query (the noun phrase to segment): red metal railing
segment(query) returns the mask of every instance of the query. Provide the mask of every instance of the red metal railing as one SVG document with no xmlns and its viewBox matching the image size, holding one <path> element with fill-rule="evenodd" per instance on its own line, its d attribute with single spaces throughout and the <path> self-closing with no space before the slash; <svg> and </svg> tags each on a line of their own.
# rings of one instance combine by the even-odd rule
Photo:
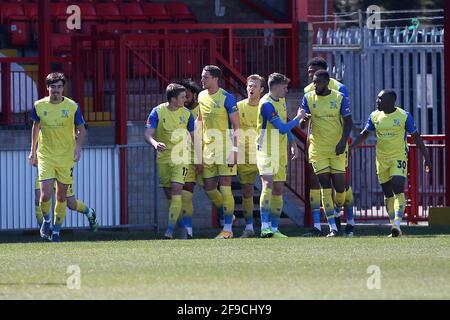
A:
<svg viewBox="0 0 450 320">
<path fill-rule="evenodd" d="M 445 206 L 446 181 L 445 152 L 445 135 L 423 135 L 422 138 L 429 153 L 433 165 L 431 172 L 426 172 L 423 164 L 422 157 L 419 153 L 416 145 L 412 144 L 411 137 L 408 137 L 409 146 L 408 165 L 408 178 L 405 187 L 405 194 L 407 201 L 404 220 L 412 224 L 422 221 L 427 221 L 430 206 Z M 375 165 L 376 157 L 374 144 L 360 145 L 350 156 L 348 169 L 354 197 L 354 216 L 357 221 L 370 221 L 387 220 L 388 216 L 384 207 L 384 198 L 382 190 L 379 184 Z M 309 227 L 311 220 L 311 214 L 309 203 L 308 167 L 306 161 L 302 158 L 295 161 L 291 161 L 288 166 L 288 178 L 285 185 L 305 204 L 305 225 Z M 298 140 L 298 145 L 303 156 L 305 155 L 305 134 L 300 130 L 295 129 L 293 131 Z"/>
</svg>

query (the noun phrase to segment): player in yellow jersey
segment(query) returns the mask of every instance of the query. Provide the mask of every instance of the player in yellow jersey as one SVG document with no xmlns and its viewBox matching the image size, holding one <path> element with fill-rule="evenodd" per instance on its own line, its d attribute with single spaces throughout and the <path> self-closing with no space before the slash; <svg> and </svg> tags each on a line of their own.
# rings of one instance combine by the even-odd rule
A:
<svg viewBox="0 0 450 320">
<path fill-rule="evenodd" d="M 256 163 L 256 148 L 254 143 L 256 136 L 257 118 L 259 102 L 264 91 L 264 85 L 265 79 L 259 75 L 253 74 L 247 78 L 247 89 L 248 98 L 240 101 L 237 104 L 239 113 L 241 134 L 240 132 L 238 159 L 238 168 L 237 168 L 239 180 L 242 188 L 243 197 L 242 202 L 243 211 L 246 225 L 241 238 L 248 238 L 254 236 L 253 216 L 254 206 L 254 187 L 258 170 Z"/>
<path fill-rule="evenodd" d="M 186 177 L 188 173 L 190 161 L 190 145 L 193 141 L 194 119 L 191 112 L 184 107 L 186 96 L 186 88 L 180 85 L 171 83 L 167 86 L 166 91 L 167 102 L 159 105 L 150 112 L 146 125 L 145 138 L 146 142 L 152 145 L 158 153 L 157 156 L 157 162 L 160 185 L 163 189 L 167 198 L 170 202 L 169 211 L 169 222 L 164 237 L 166 239 L 173 239 L 173 230 L 180 216 L 182 208 L 182 192 Z M 188 138 L 191 133 L 191 139 Z"/>
<path fill-rule="evenodd" d="M 372 132 L 375 132 L 377 138 L 376 151 L 376 166 L 378 178 L 383 191 L 385 204 L 390 220 L 392 227 L 390 237 L 398 237 L 402 235 L 400 225 L 406 204 L 404 193 L 404 188 L 407 175 L 407 155 L 408 149 L 406 139 L 406 134 L 411 134 L 415 143 L 423 155 L 427 172 L 431 169 L 431 163 L 429 155 L 417 130 L 412 115 L 399 107 L 395 106 L 396 94 L 394 90 L 390 89 L 385 89 L 379 93 L 376 102 L 378 110 L 373 111 L 368 118 L 366 126 L 352 145 L 350 149 L 353 149 L 367 139 Z"/>
<path fill-rule="evenodd" d="M 96 217 L 95 210 L 89 207 L 82 201 L 76 198 L 73 189 L 73 180 L 72 182 L 68 187 L 66 198 L 67 198 L 67 207 L 71 210 L 76 211 L 80 213 L 85 214 L 88 219 L 91 230 L 95 232 L 98 230 L 98 225 Z M 35 179 L 35 213 L 39 229 L 40 229 L 44 219 L 39 205 L 39 201 L 41 193 L 40 190 L 39 173 Z M 85 129 L 87 129 L 87 123 L 84 124 Z M 78 131 L 75 136 L 76 140 L 78 135 Z M 72 175 L 72 180 L 74 179 Z M 37 163 L 35 166 L 37 167 Z"/>
<path fill-rule="evenodd" d="M 197 120 L 197 126 L 202 129 L 201 142 L 198 143 L 203 147 L 203 152 L 202 163 L 197 165 L 198 172 L 202 172 L 204 181 L 204 188 L 210 200 L 219 212 L 223 209 L 224 221 L 224 225 L 222 230 L 216 239 L 227 239 L 233 237 L 232 224 L 234 213 L 234 200 L 231 188 L 232 176 L 236 176 L 237 170 L 236 166 L 238 146 L 238 134 L 240 126 L 239 119 L 239 114 L 236 103 L 235 97 L 223 89 L 219 87 L 219 81 L 223 72 L 219 67 L 212 65 L 208 65 L 203 68 L 201 79 L 202 85 L 204 90 L 199 94 L 199 112 Z M 216 189 L 220 183 L 220 192 Z"/>
<path fill-rule="evenodd" d="M 261 237 L 266 238 L 270 237 L 281 238 L 287 237 L 278 230 L 279 220 L 282 211 L 283 201 L 282 197 L 283 187 L 286 180 L 287 156 L 288 140 L 290 145 L 291 159 L 293 160 L 297 158 L 299 154 L 298 148 L 292 136 L 291 129 L 298 125 L 305 115 L 304 110 L 299 109 L 295 118 L 287 123 L 287 114 L 285 98 L 288 91 L 287 87 L 290 81 L 286 76 L 278 73 L 274 73 L 269 76 L 268 82 L 269 92 L 259 101 L 257 120 L 257 137 L 256 144 L 257 150 L 256 157 L 258 170 L 261 177 L 262 185 L 262 190 L 260 198 L 261 228 Z M 270 219 L 271 227 L 269 227 L 269 221 Z"/>
<path fill-rule="evenodd" d="M 312 211 L 313 221 L 314 226 L 311 231 L 304 236 L 322 236 L 323 234 L 321 230 L 320 217 L 320 206 L 321 200 L 320 185 L 317 177 L 315 174 L 311 164 L 308 164 L 309 168 L 310 196 L 310 203 Z M 345 234 L 348 236 L 353 236 L 355 222 L 353 214 L 353 196 L 352 189 L 350 185 L 350 181 L 346 181 L 346 195 L 344 203 L 344 208 L 347 212 L 347 224 L 345 230 Z M 322 57 L 313 57 L 308 63 L 308 78 L 311 83 L 304 88 L 304 94 L 315 90 L 314 84 L 312 82 L 314 73 L 319 70 L 327 70 L 328 68 L 327 62 Z M 331 78 L 327 88 L 341 92 L 344 96 L 348 97 L 348 91 L 345 85 L 333 78 Z M 341 208 L 336 205 L 335 219 L 338 230 L 340 229 L 340 224 Z M 308 116 L 301 124 L 302 129 L 310 123 Z"/>
<path fill-rule="evenodd" d="M 203 186 L 202 176 L 195 172 L 194 150 L 192 150 L 191 158 L 191 162 L 182 192 L 182 215 L 178 221 L 178 225 L 182 230 L 186 230 L 186 238 L 191 239 L 193 236 L 192 226 L 193 206 L 193 201 L 192 203 L 194 189 L 196 184 Z M 191 79 L 183 79 L 179 84 L 186 88 L 186 96 L 185 107 L 190 110 L 195 120 L 196 119 L 199 111 L 198 104 L 198 95 L 201 91 L 198 85 Z"/>
<path fill-rule="evenodd" d="M 335 213 L 334 204 L 332 196 L 332 186 L 335 190 L 335 202 L 338 207 L 342 207 L 345 200 L 345 176 L 347 161 L 347 141 L 352 128 L 352 121 L 348 98 L 338 91 L 329 89 L 329 75 L 327 71 L 323 70 L 319 70 L 314 74 L 313 81 L 316 90 L 306 93 L 302 100 L 302 107 L 311 118 L 311 133 L 309 138 L 308 157 L 314 171 L 318 178 L 321 187 L 322 201 L 330 228 L 330 232 L 327 237 L 337 236 L 338 232 L 335 221 Z"/>
<path fill-rule="evenodd" d="M 50 229 L 50 221 L 51 197 L 56 179 L 56 201 L 52 234 L 52 242 L 60 242 L 60 231 L 66 212 L 67 205 L 66 198 L 68 187 L 72 182 L 73 163 L 79 161 L 81 156 L 81 149 L 86 133 L 82 114 L 77 104 L 72 100 L 62 95 L 66 81 L 64 75 L 60 73 L 52 73 L 45 77 L 49 96 L 35 102 L 31 117 L 33 121 L 32 138 L 29 160 L 32 165 L 38 165 L 41 194 L 40 201 L 40 208 L 44 218 L 40 231 L 41 237 L 48 238 Z M 79 132 L 78 139 L 75 139 L 75 129 Z M 36 148 L 39 143 L 39 149 Z"/>
</svg>

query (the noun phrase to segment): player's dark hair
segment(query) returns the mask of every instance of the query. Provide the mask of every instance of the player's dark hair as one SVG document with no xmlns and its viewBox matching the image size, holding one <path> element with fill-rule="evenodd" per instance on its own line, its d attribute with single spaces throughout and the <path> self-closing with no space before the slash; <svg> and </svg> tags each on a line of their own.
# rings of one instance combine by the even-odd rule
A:
<svg viewBox="0 0 450 320">
<path fill-rule="evenodd" d="M 208 65 L 203 68 L 203 71 L 206 71 L 210 73 L 212 77 L 218 78 L 220 79 L 222 75 L 222 71 L 218 66 L 212 65 Z"/>
<path fill-rule="evenodd" d="M 47 75 L 46 80 L 47 87 L 54 83 L 59 82 L 57 81 L 62 81 L 64 86 L 66 82 L 66 80 L 65 76 L 63 73 L 55 72 L 53 73 L 49 73 L 51 74 Z"/>
<path fill-rule="evenodd" d="M 186 89 L 184 86 L 174 83 L 172 83 L 168 85 L 166 89 L 166 93 L 167 101 L 170 102 L 172 98 L 177 98 L 181 93 L 186 91 Z"/>
<path fill-rule="evenodd" d="M 279 73 L 272 73 L 271 75 L 270 73 L 268 80 L 268 84 L 269 88 L 271 88 L 275 85 L 282 84 L 289 84 L 290 81 L 291 80 L 284 75 Z"/>
<path fill-rule="evenodd" d="M 397 98 L 397 95 L 394 89 L 384 89 L 383 91 L 383 95 L 386 95 L 390 97 L 393 100 L 394 104 Z"/>
<path fill-rule="evenodd" d="M 196 82 L 189 78 L 190 79 L 185 79 L 181 80 L 178 84 L 182 85 L 184 87 L 188 90 L 192 92 L 194 94 L 199 94 L 201 90 L 199 86 Z"/>
<path fill-rule="evenodd" d="M 324 70 L 327 70 L 328 66 L 326 60 L 321 57 L 314 57 L 308 61 L 308 67 L 313 66 L 317 67 Z"/>
<path fill-rule="evenodd" d="M 331 79 L 330 78 L 330 77 L 329 73 L 325 70 L 319 70 L 314 73 L 314 76 L 323 78 L 327 80 Z"/>
<path fill-rule="evenodd" d="M 247 77 L 247 83 L 251 80 L 259 80 L 261 84 L 261 87 L 264 88 L 265 86 L 265 78 L 257 74 L 253 74 Z"/>
</svg>

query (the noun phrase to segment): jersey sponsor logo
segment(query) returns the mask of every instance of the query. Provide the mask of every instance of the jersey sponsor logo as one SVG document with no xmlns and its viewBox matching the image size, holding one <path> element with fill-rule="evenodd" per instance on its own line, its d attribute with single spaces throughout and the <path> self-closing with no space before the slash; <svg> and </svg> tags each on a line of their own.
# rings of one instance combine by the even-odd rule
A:
<svg viewBox="0 0 450 320">
<path fill-rule="evenodd" d="M 333 101 L 330 101 L 330 109 L 336 109 L 337 107 L 337 103 L 334 99 Z"/>
</svg>

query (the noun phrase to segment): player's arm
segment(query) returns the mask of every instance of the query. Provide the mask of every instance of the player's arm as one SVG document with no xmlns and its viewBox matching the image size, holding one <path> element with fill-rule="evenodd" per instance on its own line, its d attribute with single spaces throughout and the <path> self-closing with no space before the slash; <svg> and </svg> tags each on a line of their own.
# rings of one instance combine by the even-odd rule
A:
<svg viewBox="0 0 450 320">
<path fill-rule="evenodd" d="M 74 123 L 75 127 L 78 132 L 78 137 L 76 140 L 75 148 L 74 153 L 74 159 L 77 163 L 80 160 L 81 156 L 81 146 L 83 145 L 86 135 L 85 123 L 81 110 L 78 105 L 74 118 Z"/>
<path fill-rule="evenodd" d="M 367 122 L 364 129 L 361 132 L 354 142 L 352 144 L 350 147 L 350 150 L 354 149 L 359 145 L 363 143 L 370 135 L 371 133 L 375 131 L 375 127 L 371 119 L 372 115 L 369 115 Z"/>
<path fill-rule="evenodd" d="M 405 129 L 408 133 L 412 135 L 414 141 L 421 153 L 424 159 L 425 163 L 426 170 L 428 173 L 431 169 L 431 162 L 428 151 L 425 146 L 421 137 L 416 127 L 413 119 L 411 115 L 411 114 L 408 113 L 407 118 L 405 124 Z"/>
<path fill-rule="evenodd" d="M 336 146 L 336 155 L 340 155 L 340 154 L 344 153 L 346 147 L 347 141 L 350 135 L 353 125 L 350 108 L 349 105 L 349 101 L 347 97 L 343 96 L 343 100 L 342 98 L 341 103 L 340 113 L 343 118 L 344 125 L 343 128 L 343 132 L 340 140 Z"/>
<path fill-rule="evenodd" d="M 203 156 L 203 136 L 202 127 L 203 125 L 201 111 L 199 108 L 198 112 L 197 117 L 195 120 L 195 126 L 194 143 L 195 161 L 196 159 L 195 166 L 196 174 L 198 175 L 202 173 L 203 169 Z"/>
<path fill-rule="evenodd" d="M 233 130 L 233 142 L 232 151 L 227 162 L 229 166 L 234 166 L 237 162 L 237 155 L 239 139 L 240 125 L 240 121 L 238 109 L 236 100 L 234 96 L 230 94 L 228 94 L 225 100 L 224 105 L 229 117 Z"/>
<path fill-rule="evenodd" d="M 167 149 L 164 143 L 159 142 L 154 139 L 155 131 L 157 129 L 159 120 L 158 118 L 158 114 L 156 110 L 156 108 L 154 108 L 151 112 L 147 120 L 146 125 L 146 130 L 144 134 L 144 138 L 146 142 L 153 146 L 157 151 L 161 152 Z"/>
<path fill-rule="evenodd" d="M 31 165 L 36 165 L 37 163 L 36 149 L 37 147 L 40 128 L 40 119 L 38 115 L 37 114 L 36 109 L 37 108 L 33 107 L 31 117 L 33 121 L 32 131 L 31 148 L 30 147 L 29 161 Z"/>
<path fill-rule="evenodd" d="M 311 119 L 311 113 L 308 105 L 308 101 L 306 95 L 307 94 L 305 94 L 302 99 L 301 105 L 300 109 L 302 109 L 305 111 L 305 115 L 303 119 L 300 122 L 300 126 L 302 129 L 306 129 L 308 127 L 310 119 Z"/>
</svg>

